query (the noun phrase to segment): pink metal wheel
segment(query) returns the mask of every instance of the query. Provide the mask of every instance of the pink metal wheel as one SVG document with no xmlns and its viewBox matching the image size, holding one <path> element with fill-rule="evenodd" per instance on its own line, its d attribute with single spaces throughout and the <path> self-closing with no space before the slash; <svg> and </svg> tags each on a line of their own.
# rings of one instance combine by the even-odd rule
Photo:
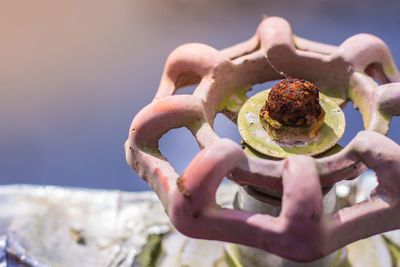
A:
<svg viewBox="0 0 400 267">
<path fill-rule="evenodd" d="M 178 47 L 168 57 L 158 92 L 152 102 L 139 112 L 133 120 L 125 147 L 127 162 L 152 188 L 158 195 L 171 221 L 178 230 L 191 237 L 225 241 L 256 247 L 295 261 L 310 261 L 324 256 L 354 241 L 379 233 L 400 228 L 400 146 L 385 136 L 388 131 L 392 116 L 400 116 L 400 82 L 400 77 L 387 46 L 379 38 L 366 34 L 354 35 L 338 47 L 309 41 L 293 35 L 287 21 L 276 16 L 264 19 L 251 39 L 235 46 L 219 51 L 202 44 L 188 44 Z M 220 138 L 213 130 L 213 122 L 217 113 L 223 113 L 233 120 L 247 99 L 246 92 L 255 84 L 281 78 L 265 57 L 279 69 L 291 76 L 306 79 L 318 84 L 323 93 L 342 106 L 348 101 L 352 101 L 362 114 L 365 130 L 361 132 L 342 150 L 330 156 L 317 159 L 309 156 L 297 155 L 278 161 L 253 157 L 245 153 L 239 145 L 230 140 Z M 221 208 L 216 204 L 215 195 L 216 191 L 224 176 L 242 185 L 250 185 L 271 190 L 283 190 L 282 211 L 279 217 Z M 341 180 L 354 178 L 361 174 L 367 167 L 374 170 L 378 177 L 379 185 L 370 201 L 329 214 L 323 214 L 321 187 L 329 186 Z M 184 126 L 189 129 L 202 149 L 180 177 L 158 149 L 158 141 L 168 130 Z M 184 86 L 199 83 L 192 95 L 174 95 L 175 91 Z M 370 76 L 386 84 L 378 86 Z"/>
</svg>

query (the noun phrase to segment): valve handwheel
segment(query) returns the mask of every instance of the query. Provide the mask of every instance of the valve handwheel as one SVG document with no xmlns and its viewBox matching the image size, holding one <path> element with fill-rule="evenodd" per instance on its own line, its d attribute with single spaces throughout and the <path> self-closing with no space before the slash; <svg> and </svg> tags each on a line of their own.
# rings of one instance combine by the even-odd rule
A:
<svg viewBox="0 0 400 267">
<path fill-rule="evenodd" d="M 139 112 L 133 120 L 125 147 L 128 164 L 149 184 L 159 197 L 171 221 L 178 230 L 191 237 L 226 241 L 256 247 L 295 261 L 310 261 L 324 256 L 354 241 L 387 231 L 400 228 L 400 146 L 385 136 L 388 131 L 392 116 L 400 116 L 400 82 L 400 77 L 389 50 L 383 41 L 371 35 L 361 34 L 349 38 L 338 47 L 310 41 L 293 35 L 287 21 L 277 17 L 270 17 L 263 20 L 254 36 L 247 41 L 220 51 L 201 44 L 186 44 L 175 49 L 168 58 L 157 94 L 152 102 Z M 329 156 L 314 158 L 308 155 L 282 155 L 282 160 L 273 160 L 248 153 L 233 141 L 219 138 L 213 130 L 213 121 L 217 113 L 222 113 L 235 121 L 242 106 L 247 104 L 246 92 L 255 84 L 278 79 L 279 75 L 268 61 L 273 62 L 275 67 L 290 76 L 311 81 L 319 87 L 327 102 L 342 106 L 351 100 L 360 111 L 364 121 L 365 131 L 361 132 L 343 149 Z M 276 190 L 283 190 L 282 211 L 279 217 L 222 208 L 215 203 L 216 191 L 224 176 L 240 184 Z M 331 214 L 323 214 L 321 187 L 328 186 L 341 180 L 355 178 L 368 168 L 375 170 L 379 183 L 372 200 Z M 158 141 L 167 131 L 179 127 L 188 127 L 203 150 L 194 158 L 180 177 L 158 149 Z M 175 91 L 184 86 L 199 83 L 193 95 L 174 95 Z M 378 86 L 372 77 L 385 84 Z"/>
</svg>

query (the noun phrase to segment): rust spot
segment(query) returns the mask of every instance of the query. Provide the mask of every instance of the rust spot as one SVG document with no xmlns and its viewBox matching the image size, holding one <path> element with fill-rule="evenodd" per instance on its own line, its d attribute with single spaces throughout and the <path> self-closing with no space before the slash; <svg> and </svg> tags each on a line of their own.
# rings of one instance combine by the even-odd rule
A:
<svg viewBox="0 0 400 267">
<path fill-rule="evenodd" d="M 192 216 L 195 220 L 196 219 L 200 217 L 201 213 L 201 211 L 197 211 L 193 213 Z"/>
<path fill-rule="evenodd" d="M 177 179 L 177 184 L 178 190 L 182 193 L 184 197 L 190 197 L 191 195 L 191 194 L 184 186 L 184 179 L 183 175 L 181 176 Z"/>
<path fill-rule="evenodd" d="M 277 121 L 286 126 L 296 127 L 303 126 L 309 126 L 315 122 L 322 112 L 322 108 L 319 102 L 319 93 L 320 89 L 311 82 L 302 79 L 292 78 L 288 78 L 279 82 L 271 88 L 269 95 L 264 107 L 260 111 L 260 117 L 262 118 L 267 115 L 272 119 Z"/>
<path fill-rule="evenodd" d="M 287 159 L 284 163 L 283 169 L 284 168 L 285 169 L 289 168 L 289 162 Z"/>
<path fill-rule="evenodd" d="M 167 177 L 163 175 L 160 169 L 158 168 L 156 168 L 155 171 L 156 174 L 159 178 L 165 191 L 168 192 L 169 192 L 170 188 L 169 186 Z"/>
<path fill-rule="evenodd" d="M 82 233 L 82 231 L 71 228 L 70 231 L 70 235 L 73 241 L 74 240 L 77 244 L 82 245 L 86 245 L 86 241 Z"/>
<path fill-rule="evenodd" d="M 313 213 L 311 217 L 311 220 L 315 222 L 319 222 L 321 219 L 322 214 L 321 213 L 315 214 L 317 213 Z"/>
</svg>

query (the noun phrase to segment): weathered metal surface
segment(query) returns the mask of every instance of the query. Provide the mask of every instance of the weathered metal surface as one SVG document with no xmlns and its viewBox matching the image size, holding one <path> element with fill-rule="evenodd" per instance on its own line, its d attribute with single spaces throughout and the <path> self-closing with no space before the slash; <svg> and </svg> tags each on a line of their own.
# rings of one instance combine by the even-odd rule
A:
<svg viewBox="0 0 400 267">
<path fill-rule="evenodd" d="M 133 120 L 125 147 L 127 162 L 156 192 L 175 227 L 188 236 L 239 243 L 259 248 L 296 261 L 307 261 L 316 259 L 359 239 L 378 233 L 398 228 L 400 224 L 399 200 L 400 148 L 396 143 L 385 137 L 392 117 L 400 115 L 400 82 L 400 77 L 389 50 L 383 41 L 372 35 L 361 34 L 351 37 L 338 47 L 311 42 L 294 36 L 288 23 L 281 18 L 271 17 L 263 20 L 253 38 L 239 45 L 219 51 L 203 44 L 189 44 L 181 46 L 172 52 L 167 61 L 158 91 L 152 103 L 145 107 Z M 366 131 L 358 134 L 344 149 L 332 155 L 316 159 L 306 156 L 292 156 L 280 161 L 257 158 L 244 153 L 240 146 L 228 140 L 219 138 L 212 128 L 214 116 L 220 111 L 234 119 L 245 100 L 243 93 L 255 84 L 280 78 L 269 62 L 289 76 L 310 80 L 339 105 L 344 105 L 349 99 L 361 111 Z M 283 189 L 283 210 L 278 218 L 246 212 L 220 208 L 215 202 L 215 193 L 224 176 L 238 183 L 278 190 Z M 321 213 L 321 186 L 328 186 L 340 180 L 357 177 L 367 166 L 377 172 L 379 179 L 379 186 L 374 199 L 362 204 L 342 210 L 332 216 Z M 165 132 L 178 127 L 185 127 L 190 130 L 203 150 L 194 159 L 180 177 L 158 149 L 158 140 Z M 181 86 L 199 83 L 193 95 L 173 95 Z M 394 82 L 379 86 L 369 75 L 382 82 Z M 315 233 L 311 236 L 304 233 Z"/>
<path fill-rule="evenodd" d="M 0 247 L 3 255 L 3 266 L 66 266 L 105 266 L 131 266 L 137 253 L 139 253 L 146 240 L 149 233 L 166 232 L 170 230 L 169 220 L 165 215 L 162 207 L 153 193 L 135 193 L 80 189 L 67 189 L 55 187 L 15 186 L 2 186 L 0 190 L 0 219 L 2 242 Z"/>
<path fill-rule="evenodd" d="M 45 267 L 50 266 L 69 267 L 74 266 L 95 267 L 138 266 L 138 255 L 142 254 L 142 249 L 148 242 L 149 236 L 163 236 L 163 259 L 157 259 L 152 252 L 153 261 L 165 262 L 163 266 L 182 266 L 177 264 L 169 265 L 167 263 L 179 258 L 184 258 L 183 263 L 191 263 L 187 266 L 212 266 L 210 265 L 192 265 L 197 261 L 204 260 L 186 246 L 192 241 L 192 246 L 198 247 L 201 253 L 206 254 L 212 258 L 221 257 L 218 253 L 206 250 L 207 246 L 217 246 L 223 252 L 223 247 L 221 242 L 196 243 L 181 235 L 177 234 L 165 213 L 161 204 L 154 192 L 128 192 L 65 188 L 46 186 L 15 185 L 15 186 L 0 186 L 0 266 L 20 267 L 31 266 Z M 218 192 L 217 196 L 218 204 L 229 207 L 237 187 L 232 184 L 225 184 Z M 173 240 L 185 241 L 179 246 L 170 246 Z"/>
<path fill-rule="evenodd" d="M 176 267 L 188 266 L 193 267 L 236 267 L 243 266 L 238 258 L 236 249 L 231 244 L 215 241 L 192 239 L 181 234 L 174 229 L 156 196 L 153 192 L 132 193 L 124 192 L 37 186 L 19 186 L 1 186 L 0 191 L 0 266 L 19 267 L 36 267 L 55 266 L 63 267 L 80 266 L 91 267 L 91 266 Z M 393 251 L 394 255 L 393 262 L 400 262 L 400 244 L 399 231 L 394 232 L 385 233 L 383 242 L 381 237 L 376 237 L 352 244 L 342 255 L 353 261 L 351 266 L 367 266 L 392 267 L 392 265 L 373 265 L 374 262 L 387 262 L 388 251 Z M 237 186 L 224 183 L 217 192 L 217 203 L 226 208 L 230 208 Z M 365 265 L 360 265 L 367 255 L 373 261 Z"/>
<path fill-rule="evenodd" d="M 345 118 L 341 109 L 331 99 L 327 98 L 324 94 L 320 93 L 320 103 L 326 114 L 322 125 L 317 136 L 311 140 L 300 142 L 282 142 L 273 140 L 263 126 L 258 113 L 264 104 L 268 94 L 269 90 L 258 93 L 250 98 L 242 107 L 238 115 L 238 121 L 237 123 L 239 131 L 244 141 L 255 150 L 263 154 L 278 158 L 285 158 L 289 156 L 298 154 L 313 155 L 321 154 L 334 146 L 344 134 L 345 126 Z"/>
</svg>

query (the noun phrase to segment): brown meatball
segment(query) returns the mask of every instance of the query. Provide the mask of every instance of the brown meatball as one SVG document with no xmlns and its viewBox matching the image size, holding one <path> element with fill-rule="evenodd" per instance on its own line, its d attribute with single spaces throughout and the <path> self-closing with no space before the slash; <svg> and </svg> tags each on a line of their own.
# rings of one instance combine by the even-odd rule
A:
<svg viewBox="0 0 400 267">
<path fill-rule="evenodd" d="M 279 82 L 270 90 L 268 98 L 265 105 L 262 110 L 267 110 L 270 118 L 277 121 L 286 126 L 308 126 L 315 122 L 321 113 L 322 109 L 319 103 L 319 88 L 309 81 L 295 78 L 288 78 Z"/>
</svg>

